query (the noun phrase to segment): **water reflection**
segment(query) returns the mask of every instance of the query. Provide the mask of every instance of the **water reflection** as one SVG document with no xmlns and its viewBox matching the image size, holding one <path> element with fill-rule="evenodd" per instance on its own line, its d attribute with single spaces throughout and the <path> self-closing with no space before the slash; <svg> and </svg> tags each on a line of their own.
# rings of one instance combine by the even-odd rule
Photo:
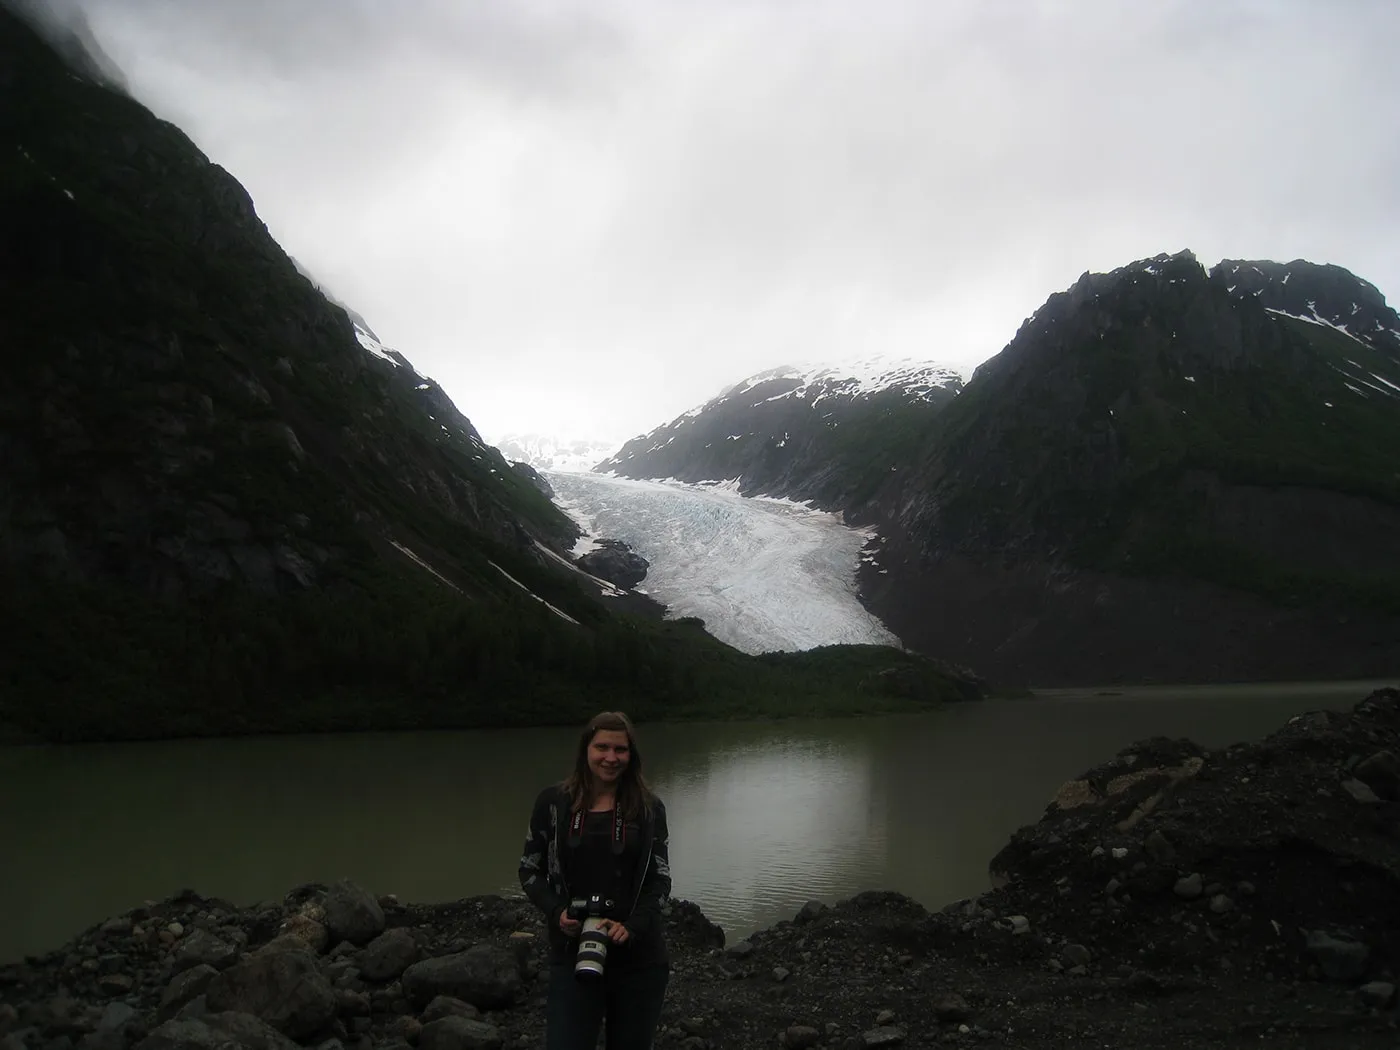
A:
<svg viewBox="0 0 1400 1050">
<path fill-rule="evenodd" d="M 279 897 L 298 883 L 350 877 L 413 901 L 436 901 L 515 889 L 515 867 L 531 803 L 541 787 L 567 774 L 577 733 L 563 729 L 314 736 L 39 748 L 0 748 L 0 898 L 9 904 L 0 932 L 0 962 L 56 947 L 84 926 L 187 886 L 243 904 Z M 695 900 L 734 937 L 791 915 L 808 898 L 832 900 L 872 888 L 898 889 L 932 907 L 985 889 L 987 862 L 1016 827 L 1036 819 L 1060 783 L 1148 735 L 1188 736 L 1209 747 L 1260 736 L 1292 715 L 1321 706 L 1351 707 L 1370 685 L 1135 691 L 1121 697 L 1062 694 L 1046 699 L 956 706 L 932 715 L 895 718 L 643 726 L 646 765 L 671 814 L 674 893 Z"/>
<path fill-rule="evenodd" d="M 791 737 L 774 733 L 746 744 L 722 747 L 708 753 L 703 769 L 684 770 L 658 779 L 657 788 L 667 802 L 672 830 L 675 895 L 702 901 L 713 920 L 732 927 L 754 912 L 784 909 L 796 893 L 816 897 L 844 891 L 845 887 L 880 881 L 886 868 L 887 827 L 885 809 L 873 791 L 871 771 L 875 763 L 868 747 L 859 739 Z"/>
</svg>

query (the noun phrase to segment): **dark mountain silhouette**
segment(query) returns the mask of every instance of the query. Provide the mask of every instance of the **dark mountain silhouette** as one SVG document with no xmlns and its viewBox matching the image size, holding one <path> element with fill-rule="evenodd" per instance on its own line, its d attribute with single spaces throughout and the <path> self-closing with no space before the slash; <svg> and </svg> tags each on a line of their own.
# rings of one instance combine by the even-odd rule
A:
<svg viewBox="0 0 1400 1050">
<path fill-rule="evenodd" d="M 926 423 L 963 388 L 961 377 L 953 370 L 933 364 L 903 362 L 868 365 L 860 378 L 835 367 L 801 369 L 787 366 L 759 373 L 729 388 L 699 408 L 629 442 L 595 470 L 645 477 L 672 477 L 685 481 L 740 478 L 740 492 L 799 497 L 835 506 L 857 506 L 885 480 L 870 464 L 902 461 L 917 451 Z"/>
<path fill-rule="evenodd" d="M 839 691 L 821 685 L 848 674 L 846 696 L 865 692 L 875 705 L 931 702 L 962 687 L 927 661 L 888 650 L 825 655 L 818 670 L 744 657 L 689 626 L 619 615 L 566 554 L 578 531 L 531 478 L 507 464 L 436 384 L 325 297 L 268 234 L 245 190 L 179 131 L 92 71 L 87 48 L 0 9 L 0 314 L 6 320 L 6 383 L 0 387 L 0 633 L 8 640 L 0 674 L 0 730 L 16 727 L 56 739 L 255 731 L 576 721 L 602 707 L 626 707 L 639 717 L 744 709 L 757 689 L 775 706 L 836 703 Z M 870 676 L 887 665 L 906 668 L 919 687 L 895 695 Z"/>
<path fill-rule="evenodd" d="M 1227 262 L 1207 273 L 1188 251 L 1084 277 L 1048 301 L 954 399 L 919 404 L 898 420 L 842 420 L 881 437 L 879 449 L 839 464 L 847 486 L 830 486 L 832 464 L 773 453 L 740 482 L 745 491 L 778 491 L 845 511 L 852 521 L 877 524 L 885 542 L 862 569 L 863 595 L 908 645 L 977 666 L 996 681 L 1042 684 L 1327 677 L 1384 674 L 1400 668 L 1400 531 L 1400 321 L 1373 286 L 1336 266 Z M 735 477 L 731 467 L 697 456 L 679 465 L 657 448 L 608 465 L 631 476 Z M 708 405 L 688 427 L 744 433 L 760 407 L 747 404 L 716 428 Z"/>
</svg>

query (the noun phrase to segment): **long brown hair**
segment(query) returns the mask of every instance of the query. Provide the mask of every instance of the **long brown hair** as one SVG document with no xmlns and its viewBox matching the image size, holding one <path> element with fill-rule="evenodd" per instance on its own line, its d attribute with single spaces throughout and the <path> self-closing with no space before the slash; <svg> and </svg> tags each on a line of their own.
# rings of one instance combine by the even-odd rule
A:
<svg viewBox="0 0 1400 1050">
<path fill-rule="evenodd" d="M 643 775 L 642 753 L 638 745 L 636 730 L 628 716 L 621 711 L 604 711 L 591 718 L 581 731 L 576 752 L 574 769 L 562 783 L 562 788 L 570 797 L 572 811 L 576 812 L 585 808 L 590 804 L 595 793 L 593 777 L 588 766 L 588 751 L 594 736 L 601 730 L 625 732 L 630 750 L 628 763 L 618 783 L 616 797 L 625 817 L 633 821 L 650 816 L 655 798 Z"/>
</svg>

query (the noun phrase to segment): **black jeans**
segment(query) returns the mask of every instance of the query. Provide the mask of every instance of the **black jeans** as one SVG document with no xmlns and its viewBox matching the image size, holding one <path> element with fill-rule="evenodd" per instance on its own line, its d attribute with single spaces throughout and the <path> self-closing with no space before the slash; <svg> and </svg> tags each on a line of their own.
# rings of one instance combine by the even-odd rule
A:
<svg viewBox="0 0 1400 1050">
<path fill-rule="evenodd" d="M 600 1026 L 605 1029 L 607 1050 L 649 1050 L 660 1016 L 669 976 L 669 965 L 666 961 L 606 969 L 603 982 L 580 980 L 575 975 L 571 961 L 551 963 L 547 1002 L 547 1050 L 595 1050 Z"/>
</svg>

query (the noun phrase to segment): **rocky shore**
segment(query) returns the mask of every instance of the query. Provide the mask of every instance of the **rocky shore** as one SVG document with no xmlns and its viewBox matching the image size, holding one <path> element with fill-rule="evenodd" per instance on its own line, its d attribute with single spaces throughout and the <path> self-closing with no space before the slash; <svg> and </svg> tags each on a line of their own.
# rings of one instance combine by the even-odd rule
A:
<svg viewBox="0 0 1400 1050">
<path fill-rule="evenodd" d="M 1187 741 L 1145 740 L 1065 785 L 1037 824 L 1021 829 L 991 863 L 998 889 L 932 913 L 897 893 L 869 892 L 830 906 L 812 901 L 789 920 L 730 944 L 692 902 L 672 901 L 668 916 L 673 975 L 657 1046 L 681 1050 L 964 1046 L 1011 1047 L 1394 1047 L 1400 1041 L 1395 984 L 1400 967 L 1400 689 L 1374 692 L 1350 712 L 1301 715 L 1263 741 L 1208 753 Z M 297 1050 L 459 1050 L 543 1045 L 543 929 L 524 899 L 481 897 L 441 905 L 411 905 L 345 882 L 296 888 L 282 900 L 243 908 L 188 892 L 110 919 L 54 952 L 0 969 L 0 1050 Z"/>
</svg>

